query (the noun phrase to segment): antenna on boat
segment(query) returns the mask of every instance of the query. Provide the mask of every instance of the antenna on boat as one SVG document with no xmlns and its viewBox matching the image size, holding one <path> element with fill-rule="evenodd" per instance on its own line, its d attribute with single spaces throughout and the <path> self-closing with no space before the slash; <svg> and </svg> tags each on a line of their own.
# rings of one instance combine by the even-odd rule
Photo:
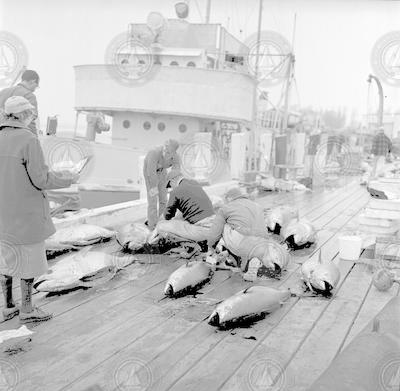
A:
<svg viewBox="0 0 400 391">
<path fill-rule="evenodd" d="M 255 144 L 256 140 L 257 120 L 257 99 L 258 91 L 257 86 L 258 82 L 259 60 L 259 55 L 261 32 L 262 20 L 263 4 L 263 0 L 259 0 L 258 26 L 257 31 L 256 53 L 255 56 L 255 79 L 256 85 L 254 86 L 253 101 L 253 109 L 252 128 L 250 136 L 249 154 L 249 158 L 250 166 L 249 168 L 251 172 L 251 169 L 254 161 L 254 169 L 256 169 L 255 164 Z"/>
</svg>

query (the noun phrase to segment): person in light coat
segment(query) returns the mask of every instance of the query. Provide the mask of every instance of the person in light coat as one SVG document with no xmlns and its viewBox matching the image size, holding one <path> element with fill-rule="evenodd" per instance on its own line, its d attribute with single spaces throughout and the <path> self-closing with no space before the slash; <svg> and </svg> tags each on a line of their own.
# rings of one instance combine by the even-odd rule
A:
<svg viewBox="0 0 400 391">
<path fill-rule="evenodd" d="M 59 176 L 49 170 L 45 163 L 43 152 L 39 140 L 28 127 L 35 113 L 35 108 L 24 97 L 14 96 L 7 99 L 4 106 L 5 120 L 0 124 L 0 265 L 1 283 L 6 305 L 3 311 L 3 318 L 7 320 L 19 315 L 21 323 L 25 323 L 48 320 L 53 316 L 32 305 L 32 286 L 34 278 L 46 273 L 48 269 L 45 248 L 45 239 L 55 233 L 55 228 L 51 219 L 48 199 L 45 190 L 69 187 L 74 182 L 78 179 L 77 175 L 66 173 Z M 12 289 L 13 277 L 21 278 L 21 307 L 17 306 L 13 299 Z"/>
<path fill-rule="evenodd" d="M 164 145 L 155 148 L 149 151 L 145 157 L 144 161 L 143 170 L 147 193 L 147 201 L 148 205 L 147 216 L 147 224 L 150 230 L 154 230 L 160 216 L 162 216 L 166 207 L 168 191 L 166 187 L 167 183 L 167 168 L 180 169 L 180 159 L 177 153 L 179 146 L 178 141 L 171 139 L 166 141 Z M 158 209 L 157 206 L 157 200 L 158 202 Z"/>
</svg>

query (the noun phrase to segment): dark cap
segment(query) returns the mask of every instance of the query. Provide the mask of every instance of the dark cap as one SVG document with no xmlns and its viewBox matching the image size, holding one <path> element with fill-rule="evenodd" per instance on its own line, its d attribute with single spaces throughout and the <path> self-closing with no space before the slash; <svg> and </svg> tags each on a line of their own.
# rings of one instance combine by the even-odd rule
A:
<svg viewBox="0 0 400 391">
<path fill-rule="evenodd" d="M 39 76 L 37 72 L 33 70 L 25 70 L 22 75 L 21 78 L 23 81 L 39 81 Z"/>
</svg>

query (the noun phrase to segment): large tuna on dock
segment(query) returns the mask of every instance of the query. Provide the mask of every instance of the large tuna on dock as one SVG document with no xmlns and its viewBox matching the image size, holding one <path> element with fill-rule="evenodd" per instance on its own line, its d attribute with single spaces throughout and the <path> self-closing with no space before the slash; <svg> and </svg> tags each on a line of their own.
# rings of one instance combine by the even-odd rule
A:
<svg viewBox="0 0 400 391">
<path fill-rule="evenodd" d="M 253 286 L 239 292 L 220 303 L 209 317 L 208 324 L 222 328 L 227 328 L 239 324 L 252 321 L 263 318 L 268 314 L 280 307 L 291 295 L 290 290 L 280 290 L 263 286 Z"/>
<path fill-rule="evenodd" d="M 59 229 L 56 233 L 46 240 L 46 249 L 49 250 L 64 248 L 73 248 L 87 246 L 109 240 L 115 237 L 116 232 L 98 226 L 87 224 L 80 224 L 80 225 Z"/>
<path fill-rule="evenodd" d="M 312 224 L 305 220 L 292 220 L 282 231 L 282 235 L 286 243 L 294 250 L 310 247 L 317 240 L 317 236 L 316 231 Z"/>
<path fill-rule="evenodd" d="M 301 268 L 302 279 L 309 289 L 309 290 L 327 297 L 331 296 L 331 291 L 336 287 L 339 282 L 340 278 L 340 272 L 337 266 L 333 262 L 329 261 L 323 262 L 321 258 L 321 251 L 319 251 L 318 259 L 310 259 L 305 262 L 304 263 Z"/>
<path fill-rule="evenodd" d="M 298 219 L 298 209 L 288 206 L 279 206 L 271 209 L 266 210 L 266 215 L 265 220 L 268 231 L 272 232 L 279 235 L 281 233 L 281 229 L 285 227 L 294 219 Z"/>
<path fill-rule="evenodd" d="M 118 270 L 130 265 L 135 259 L 131 256 L 118 257 L 102 252 L 90 252 L 83 250 L 75 254 L 72 254 L 59 261 L 52 266 L 47 274 L 45 274 L 36 279 L 33 286 L 37 291 L 48 292 L 60 292 L 82 287 L 91 287 L 105 283 L 114 277 Z"/>
<path fill-rule="evenodd" d="M 137 251 L 142 248 L 147 242 L 150 232 L 143 224 L 134 223 L 130 223 L 123 226 L 118 230 L 116 237 L 117 242 L 121 245 L 124 251 L 129 252 L 133 252 Z"/>
<path fill-rule="evenodd" d="M 180 267 L 171 274 L 166 284 L 164 292 L 166 296 L 181 296 L 190 292 L 194 292 L 211 279 L 213 272 L 211 268 L 207 263 L 200 261 L 192 261 L 185 264 Z"/>
</svg>

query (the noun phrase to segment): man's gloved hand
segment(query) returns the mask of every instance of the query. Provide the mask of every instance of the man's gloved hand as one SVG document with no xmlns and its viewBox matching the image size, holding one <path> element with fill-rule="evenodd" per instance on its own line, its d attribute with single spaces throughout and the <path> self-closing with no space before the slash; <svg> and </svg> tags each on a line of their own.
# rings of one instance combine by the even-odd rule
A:
<svg viewBox="0 0 400 391">
<path fill-rule="evenodd" d="M 153 197 L 158 195 L 158 188 L 156 187 L 152 188 L 149 191 L 150 198 L 151 197 Z"/>
</svg>

